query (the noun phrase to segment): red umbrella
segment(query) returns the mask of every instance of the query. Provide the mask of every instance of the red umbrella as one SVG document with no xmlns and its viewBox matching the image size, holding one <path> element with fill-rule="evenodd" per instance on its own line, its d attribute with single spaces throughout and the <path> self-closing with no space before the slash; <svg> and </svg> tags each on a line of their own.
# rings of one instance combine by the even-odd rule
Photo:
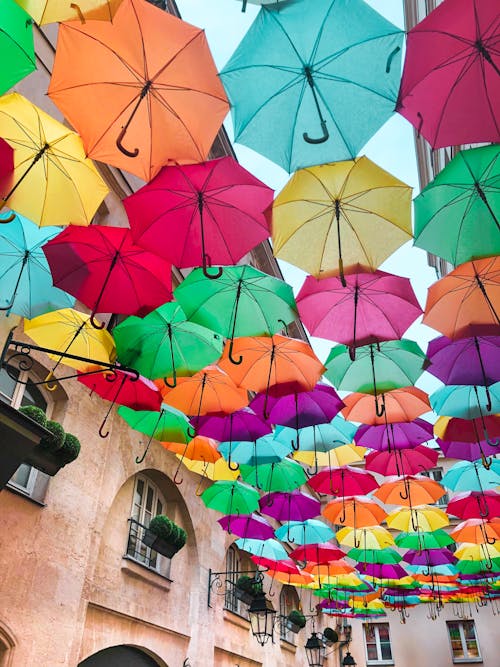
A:
<svg viewBox="0 0 500 667">
<path fill-rule="evenodd" d="M 384 341 L 400 339 L 408 328 L 422 312 L 409 280 L 405 278 L 378 270 L 373 272 L 359 272 L 345 276 L 345 287 L 339 277 L 326 278 L 319 280 L 311 276 L 307 277 L 297 297 L 297 306 L 302 319 L 311 334 L 350 346 L 353 360 L 356 347 Z"/>
<path fill-rule="evenodd" d="M 54 285 L 74 296 L 92 310 L 92 316 L 97 312 L 109 312 L 143 316 L 159 306 L 172 299 L 171 286 L 171 264 L 154 254 L 146 251 L 133 243 L 130 230 L 124 228 L 95 226 L 87 227 L 69 226 L 42 247 L 51 269 Z"/>
<path fill-rule="evenodd" d="M 0 192 L 9 192 L 13 184 L 14 168 L 14 150 L 5 140 L 0 138 Z M 1 223 L 10 222 L 16 217 L 13 212 L 9 219 L 2 219 Z"/>
<path fill-rule="evenodd" d="M 160 392 L 153 382 L 145 378 L 126 371 L 116 370 L 100 372 L 94 375 L 82 374 L 78 372 L 78 381 L 85 385 L 102 398 L 112 402 L 99 429 L 99 435 L 104 438 L 109 435 L 109 431 L 104 433 L 103 429 L 114 405 L 124 405 L 134 410 L 160 411 L 162 400 Z"/>
<path fill-rule="evenodd" d="M 290 557 L 297 561 L 305 561 L 309 563 L 324 564 L 331 562 L 331 561 L 343 559 L 347 554 L 327 541 L 326 543 L 306 544 L 298 547 L 290 553 Z"/>
<path fill-rule="evenodd" d="M 364 495 L 378 488 L 378 484 L 374 477 L 369 472 L 346 465 L 338 468 L 326 468 L 309 479 L 308 483 L 313 489 L 319 493 L 328 494 L 345 497 L 345 496 Z"/>
<path fill-rule="evenodd" d="M 489 519 L 500 517 L 500 493 L 494 490 L 486 490 L 481 492 L 477 491 L 470 491 L 461 493 L 454 495 L 453 499 L 449 502 L 446 510 L 447 514 L 452 515 L 464 520 L 471 518 L 485 518 Z"/>
<path fill-rule="evenodd" d="M 500 23 L 498 19 L 498 3 L 484 0 L 446 0 L 410 31 L 407 37 L 405 65 L 396 109 L 412 123 L 434 148 L 462 144 L 482 142 L 500 142 L 500 53 L 498 46 L 500 35 Z"/>
<path fill-rule="evenodd" d="M 368 454 L 365 459 L 366 469 L 385 476 L 402 475 L 413 475 L 434 468 L 437 462 L 439 452 L 423 445 L 419 445 L 412 449 L 385 451 L 374 451 Z"/>
<path fill-rule="evenodd" d="M 269 227 L 263 212 L 273 201 L 273 191 L 238 164 L 232 157 L 224 158 L 187 166 L 167 166 L 148 184 L 123 201 L 128 216 L 134 240 L 143 247 L 162 256 L 180 268 L 203 265 L 205 275 L 209 275 L 206 268 L 212 264 L 236 264 L 244 255 L 269 236 Z"/>
</svg>

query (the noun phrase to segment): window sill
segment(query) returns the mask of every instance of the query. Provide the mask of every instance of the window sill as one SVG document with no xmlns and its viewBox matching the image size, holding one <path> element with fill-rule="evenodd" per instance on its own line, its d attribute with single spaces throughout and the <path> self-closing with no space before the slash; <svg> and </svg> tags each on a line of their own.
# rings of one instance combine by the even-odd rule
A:
<svg viewBox="0 0 500 667">
<path fill-rule="evenodd" d="M 296 653 L 297 648 L 296 644 L 293 643 L 286 639 L 280 638 L 280 645 L 282 649 L 294 654 Z"/>
<path fill-rule="evenodd" d="M 42 501 L 35 498 L 26 491 L 24 491 L 19 487 L 13 485 L 8 482 L 4 489 L 14 494 L 20 496 L 25 499 L 40 507 L 46 507 L 46 503 Z"/>
<path fill-rule="evenodd" d="M 473 663 L 478 664 L 483 663 L 483 659 L 479 657 L 473 657 L 471 658 L 453 658 L 453 664 L 466 664 Z"/>
<path fill-rule="evenodd" d="M 250 621 L 246 618 L 235 612 L 224 607 L 224 614 L 223 616 L 224 620 L 238 627 L 248 630 L 250 629 Z"/>
<path fill-rule="evenodd" d="M 393 660 L 384 660 L 368 661 L 367 659 L 366 663 L 367 667 L 385 667 L 392 666 L 395 664 Z"/>
<path fill-rule="evenodd" d="M 126 562 L 122 565 L 121 569 L 124 574 L 133 578 L 144 581 L 162 590 L 169 591 L 172 580 L 153 569 L 139 562 L 128 555 L 124 555 L 122 559 Z"/>
</svg>

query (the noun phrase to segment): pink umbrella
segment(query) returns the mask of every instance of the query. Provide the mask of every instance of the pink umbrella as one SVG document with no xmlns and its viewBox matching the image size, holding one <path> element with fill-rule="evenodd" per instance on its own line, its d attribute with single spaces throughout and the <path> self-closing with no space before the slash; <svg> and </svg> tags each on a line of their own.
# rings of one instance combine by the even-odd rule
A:
<svg viewBox="0 0 500 667">
<path fill-rule="evenodd" d="M 335 560 L 343 559 L 346 555 L 342 550 L 328 542 L 323 543 L 309 544 L 302 545 L 296 548 L 289 554 L 291 558 L 297 561 L 305 561 L 310 563 L 325 564 Z"/>
<path fill-rule="evenodd" d="M 351 358 L 354 359 L 356 347 L 389 340 L 398 340 L 422 312 L 409 280 L 392 274 L 377 270 L 373 272 L 359 272 L 345 276 L 346 286 L 344 287 L 340 278 L 335 277 L 319 280 L 311 276 L 307 277 L 297 297 L 297 305 L 302 320 L 312 335 L 345 344 L 350 347 Z"/>
<path fill-rule="evenodd" d="M 248 252 L 269 236 L 269 227 L 263 212 L 272 204 L 273 191 L 241 166 L 231 156 L 215 160 L 186 166 L 167 166 L 148 184 L 124 200 L 134 239 L 138 244 L 151 251 L 161 255 L 180 268 L 203 265 L 204 272 L 207 277 L 218 277 L 207 272 L 207 268 L 212 264 L 235 264 Z"/>
<path fill-rule="evenodd" d="M 235 534 L 239 537 L 263 540 L 274 538 L 274 529 L 268 521 L 257 514 L 253 513 L 249 515 L 229 515 L 223 517 L 217 521 L 223 529 L 231 534 Z"/>
<path fill-rule="evenodd" d="M 386 451 L 375 451 L 368 454 L 365 460 L 365 466 L 367 470 L 386 476 L 390 476 L 413 475 L 434 468 L 436 465 L 438 457 L 438 450 L 434 450 L 422 445 L 418 445 L 413 449 Z"/>
<path fill-rule="evenodd" d="M 134 410 L 160 411 L 162 400 L 160 392 L 154 383 L 147 379 L 119 369 L 111 371 L 106 371 L 91 375 L 78 372 L 78 380 L 102 398 L 112 402 L 99 428 L 99 434 L 103 439 L 109 435 L 109 431 L 104 432 L 104 427 L 114 405 L 124 405 Z"/>
<path fill-rule="evenodd" d="M 379 486 L 373 475 L 366 471 L 346 465 L 336 468 L 326 468 L 309 479 L 308 483 L 317 493 L 329 494 L 342 497 L 358 495 L 365 495 L 378 488 Z"/>
<path fill-rule="evenodd" d="M 5 193 L 10 191 L 13 184 L 14 166 L 14 150 L 5 140 L 0 138 L 0 192 Z M 15 216 L 13 212 L 8 219 L 2 218 L 1 223 L 11 222 Z"/>
</svg>

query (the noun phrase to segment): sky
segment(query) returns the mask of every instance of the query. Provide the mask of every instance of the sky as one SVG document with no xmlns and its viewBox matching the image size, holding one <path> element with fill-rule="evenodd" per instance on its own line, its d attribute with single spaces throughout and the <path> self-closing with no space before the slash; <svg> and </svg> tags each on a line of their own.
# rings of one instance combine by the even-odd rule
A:
<svg viewBox="0 0 500 667">
<path fill-rule="evenodd" d="M 218 69 L 222 69 L 238 45 L 257 14 L 259 7 L 249 3 L 245 13 L 241 13 L 241 0 L 176 0 L 183 19 L 204 29 Z M 361 150 L 359 155 L 365 155 L 381 167 L 412 187 L 414 196 L 418 193 L 418 181 L 413 132 L 413 128 L 401 115 L 395 114 Z M 391 256 L 380 268 L 386 271 L 410 278 L 420 304 L 424 307 L 428 286 L 437 279 L 435 270 L 428 266 L 426 253 L 408 242 Z M 279 192 L 290 177 L 286 171 L 250 149 L 237 143 L 233 143 L 239 162 L 262 181 Z M 404 29 L 403 0 L 367 0 L 371 6 L 400 28 Z M 304 272 L 279 259 L 285 280 L 292 285 L 296 295 L 306 276 Z M 416 339 L 425 351 L 427 342 L 438 334 L 418 321 L 408 331 L 405 337 Z M 312 337 L 311 344 L 321 360 L 325 360 L 334 342 Z M 426 373 L 418 384 L 427 391 L 432 391 L 440 385 Z M 224 125 L 232 141 L 233 135 L 231 120 L 229 115 Z M 304 0 L 304 5 L 315 0 Z"/>
</svg>

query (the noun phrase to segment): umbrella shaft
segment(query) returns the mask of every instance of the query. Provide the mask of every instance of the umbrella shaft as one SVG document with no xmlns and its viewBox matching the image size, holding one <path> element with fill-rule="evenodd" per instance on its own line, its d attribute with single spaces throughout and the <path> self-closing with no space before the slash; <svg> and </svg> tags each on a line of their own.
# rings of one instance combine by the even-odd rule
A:
<svg viewBox="0 0 500 667">
<path fill-rule="evenodd" d="M 14 185 L 9 192 L 5 197 L 2 198 L 5 203 L 14 193 L 35 165 L 42 157 L 46 151 L 51 147 L 46 143 L 38 152 L 34 157 L 32 161 L 28 167 L 19 179 Z"/>
</svg>

